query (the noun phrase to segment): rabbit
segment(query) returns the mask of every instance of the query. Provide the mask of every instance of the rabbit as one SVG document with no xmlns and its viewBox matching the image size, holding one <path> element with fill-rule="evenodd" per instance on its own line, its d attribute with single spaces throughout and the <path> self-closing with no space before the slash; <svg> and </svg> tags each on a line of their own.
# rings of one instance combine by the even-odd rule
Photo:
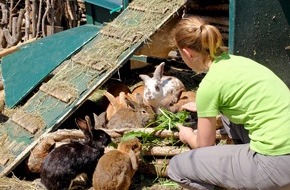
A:
<svg viewBox="0 0 290 190">
<path fill-rule="evenodd" d="M 153 107 L 155 111 L 158 110 L 159 107 L 163 107 L 162 100 L 168 96 L 176 96 L 174 101 L 177 101 L 179 95 L 180 96 L 181 91 L 185 90 L 185 86 L 184 85 L 178 78 L 171 76 L 165 76 L 163 75 L 165 63 L 163 62 L 157 66 L 155 70 L 152 78 L 147 75 L 143 74 L 139 75 L 139 76 L 143 81 L 145 86 L 144 91 L 143 97 L 145 102 L 146 102 Z"/>
<path fill-rule="evenodd" d="M 107 91 L 105 91 L 104 94 L 110 102 L 106 110 L 106 120 L 110 120 L 113 115 L 120 109 L 128 107 L 126 102 L 125 99 L 126 94 L 124 92 L 120 92 L 118 96 L 116 97 L 112 95 L 112 94 Z"/>
<path fill-rule="evenodd" d="M 103 98 L 107 104 L 106 108 L 105 109 L 107 113 L 106 115 L 107 119 L 106 117 L 107 120 L 111 118 L 111 117 L 120 107 L 124 107 L 125 104 L 122 103 L 125 101 L 122 101 L 127 94 L 131 93 L 131 92 L 130 88 L 126 85 L 120 82 L 120 83 L 111 84 L 104 93 L 104 98 Z"/>
<path fill-rule="evenodd" d="M 111 129 L 132 128 L 142 128 L 146 126 L 149 122 L 154 121 L 156 115 L 152 107 L 143 103 L 143 99 L 141 94 L 137 93 L 136 96 L 136 100 L 137 102 L 131 100 L 127 98 L 125 98 L 125 100 L 128 106 L 120 109 L 110 118 L 106 124 L 106 128 Z"/>
<path fill-rule="evenodd" d="M 145 88 L 144 84 L 140 84 L 140 85 L 136 87 L 131 91 L 133 92 L 128 95 L 132 96 L 135 96 L 137 93 L 144 94 L 144 88 Z"/>
<path fill-rule="evenodd" d="M 102 156 L 99 161 L 98 165 L 97 165 L 93 175 L 93 186 L 94 190 L 128 190 L 131 184 L 132 178 L 138 168 L 140 153 L 141 153 L 142 145 L 136 137 L 132 139 L 126 140 L 119 143 L 117 149 L 109 151 Z"/>
<path fill-rule="evenodd" d="M 100 129 L 93 129 L 91 121 L 89 116 L 85 116 L 85 120 L 78 118 L 75 119 L 75 121 L 80 130 L 84 133 L 85 138 L 84 141 L 79 141 L 75 140 L 67 144 L 62 145 L 52 150 L 45 158 L 41 166 L 41 182 L 45 185 L 48 190 L 54 190 L 69 189 L 71 181 L 77 176 L 82 173 L 87 173 L 88 179 L 92 179 L 93 172 L 99 159 L 104 153 L 104 147 L 111 143 L 111 137 L 107 133 Z M 98 121 L 95 121 L 95 126 L 98 126 Z"/>
<path fill-rule="evenodd" d="M 174 113 L 176 113 L 183 110 L 182 105 L 183 105 L 190 102 L 195 102 L 196 94 L 196 92 L 192 91 L 182 91 L 180 95 L 180 96 L 177 101 L 175 100 L 169 100 L 166 98 L 163 100 L 164 108 Z M 174 102 L 176 103 L 173 103 Z"/>
<path fill-rule="evenodd" d="M 121 83 L 116 83 L 109 85 L 108 90 L 107 88 L 107 92 L 108 92 L 114 96 L 114 97 L 118 96 L 120 92 L 124 92 L 126 94 L 131 93 L 131 91 L 129 87 L 125 84 L 120 82 Z"/>
</svg>

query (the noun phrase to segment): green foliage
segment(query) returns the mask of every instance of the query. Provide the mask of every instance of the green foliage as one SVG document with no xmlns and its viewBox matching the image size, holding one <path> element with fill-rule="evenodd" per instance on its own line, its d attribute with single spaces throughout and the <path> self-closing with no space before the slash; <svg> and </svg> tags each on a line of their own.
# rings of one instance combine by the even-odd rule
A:
<svg viewBox="0 0 290 190">
<path fill-rule="evenodd" d="M 163 140 L 158 137 L 154 136 L 155 132 L 163 130 L 176 131 L 178 131 L 178 129 L 175 125 L 179 123 L 184 125 L 186 121 L 190 114 L 188 111 L 182 111 L 177 113 L 173 113 L 167 110 L 163 109 L 159 109 L 160 113 L 157 117 L 155 121 L 147 125 L 146 127 L 153 127 L 154 129 L 152 133 L 149 133 L 141 131 L 134 131 L 126 133 L 123 135 L 122 140 L 133 138 L 137 138 L 142 139 L 143 143 L 156 141 Z"/>
<path fill-rule="evenodd" d="M 158 115 L 156 120 L 155 123 L 157 126 L 153 128 L 157 131 L 160 130 L 165 130 L 165 129 L 169 130 L 173 130 L 174 129 L 178 130 L 178 128 L 176 126 L 176 124 L 181 123 L 179 124 L 184 124 L 186 120 L 189 116 L 190 114 L 189 112 L 184 110 L 185 111 L 176 112 L 178 113 L 173 113 L 167 110 L 159 108 L 159 111 L 162 113 Z"/>
</svg>

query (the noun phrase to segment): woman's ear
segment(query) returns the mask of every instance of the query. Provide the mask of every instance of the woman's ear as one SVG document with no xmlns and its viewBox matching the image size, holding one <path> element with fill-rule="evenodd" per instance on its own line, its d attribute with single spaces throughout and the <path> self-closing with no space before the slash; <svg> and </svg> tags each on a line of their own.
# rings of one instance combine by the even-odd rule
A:
<svg viewBox="0 0 290 190">
<path fill-rule="evenodd" d="M 193 57 L 191 53 L 191 50 L 188 48 L 182 48 L 181 50 L 184 55 L 189 59 L 191 59 Z"/>
</svg>

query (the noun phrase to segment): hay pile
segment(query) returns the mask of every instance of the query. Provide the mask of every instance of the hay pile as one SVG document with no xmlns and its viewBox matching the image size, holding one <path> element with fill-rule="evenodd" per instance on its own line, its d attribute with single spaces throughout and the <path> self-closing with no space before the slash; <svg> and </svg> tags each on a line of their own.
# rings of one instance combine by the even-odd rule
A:
<svg viewBox="0 0 290 190">
<path fill-rule="evenodd" d="M 160 27 L 163 23 L 159 23 L 165 18 L 169 18 L 180 6 L 184 5 L 184 0 L 171 1 L 165 0 L 153 0 L 149 1 L 135 0 L 127 7 L 126 14 L 122 14 L 110 23 L 106 23 L 100 32 L 100 33 L 93 41 L 90 46 L 87 46 L 83 49 L 81 54 L 78 54 L 72 57 L 73 62 L 85 65 L 96 70 L 105 69 L 106 66 L 114 66 L 120 59 L 125 51 L 130 51 L 130 48 L 136 44 L 146 42 Z"/>
<path fill-rule="evenodd" d="M 1 177 L 0 180 L 0 189 L 3 190 L 38 190 L 45 190 L 45 188 L 41 185 L 39 181 L 31 181 L 21 180 L 14 176 L 12 177 Z"/>
</svg>

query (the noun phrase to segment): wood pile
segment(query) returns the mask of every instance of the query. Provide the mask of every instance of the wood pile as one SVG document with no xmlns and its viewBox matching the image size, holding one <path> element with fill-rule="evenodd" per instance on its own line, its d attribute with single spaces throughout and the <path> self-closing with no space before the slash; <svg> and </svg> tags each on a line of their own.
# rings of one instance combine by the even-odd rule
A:
<svg viewBox="0 0 290 190">
<path fill-rule="evenodd" d="M 7 54 L 6 52 L 13 51 L 16 45 L 22 44 L 24 42 L 29 42 L 36 39 L 71 28 L 79 26 L 85 22 L 84 5 L 83 0 L 14 0 L 7 1 L 0 1 L 0 24 L 1 22 L 0 31 L 0 50 L 6 50 L 0 53 L 1 57 Z M 13 47 L 13 49 L 7 49 Z"/>
</svg>

